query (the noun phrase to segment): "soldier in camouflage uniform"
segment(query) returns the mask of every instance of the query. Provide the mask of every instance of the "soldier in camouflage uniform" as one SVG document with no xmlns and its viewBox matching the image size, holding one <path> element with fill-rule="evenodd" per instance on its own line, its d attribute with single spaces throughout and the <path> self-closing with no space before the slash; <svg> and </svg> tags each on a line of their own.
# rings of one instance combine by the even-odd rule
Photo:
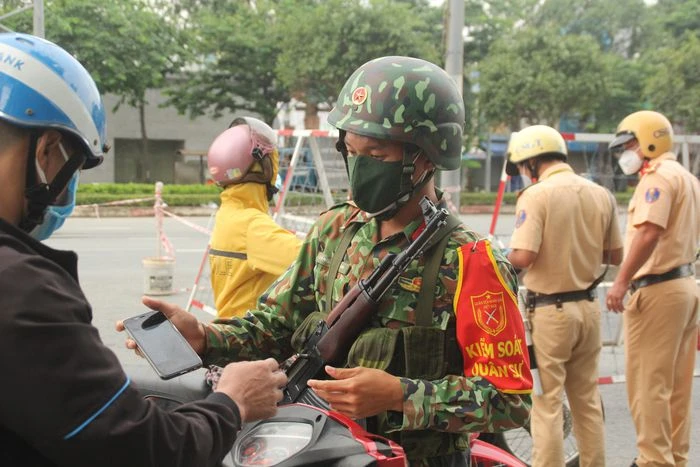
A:
<svg viewBox="0 0 700 467">
<path fill-rule="evenodd" d="M 240 319 L 218 320 L 206 326 L 174 306 L 163 304 L 162 311 L 167 314 L 209 364 L 222 364 L 230 361 L 274 357 L 281 360 L 301 350 L 307 336 L 347 291 L 379 265 L 384 256 L 404 250 L 424 224 L 418 201 L 425 195 L 437 204 L 441 197 L 432 179 L 435 169 L 457 169 L 460 163 L 464 112 L 463 101 L 452 79 L 442 70 L 429 62 L 409 57 L 383 57 L 364 64 L 348 79 L 328 120 L 340 130 L 338 148 L 346 160 L 354 201 L 337 205 L 321 215 L 306 237 L 296 262 L 261 296 L 257 308 Z M 371 324 L 354 342 L 345 368 L 325 367 L 331 379 L 308 384 L 336 410 L 353 418 L 368 418 L 369 430 L 391 438 L 402 444 L 412 465 L 467 465 L 465 458 L 469 432 L 497 432 L 523 425 L 528 420 L 531 403 L 528 387 L 521 391 L 502 391 L 485 377 L 464 377 L 461 351 L 455 343 L 455 304 L 461 277 L 457 248 L 479 239 L 477 234 L 460 226 L 451 232 L 440 262 L 432 304 L 423 323 L 416 312 L 425 259 L 413 261 L 382 300 Z M 508 294 L 517 290 L 517 280 L 510 264 L 498 251 L 493 251 L 494 265 Z M 329 273 L 330 264 L 344 231 L 352 227 L 356 229 L 336 272 Z M 528 366 L 526 356 L 516 353 L 515 365 Z M 471 352 L 479 353 L 479 340 L 475 336 Z"/>
</svg>

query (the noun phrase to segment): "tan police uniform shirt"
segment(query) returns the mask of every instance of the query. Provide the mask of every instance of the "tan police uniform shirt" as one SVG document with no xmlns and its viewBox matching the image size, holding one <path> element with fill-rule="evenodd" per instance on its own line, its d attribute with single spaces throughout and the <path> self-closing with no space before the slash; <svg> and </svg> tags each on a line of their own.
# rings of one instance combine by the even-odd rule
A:
<svg viewBox="0 0 700 467">
<path fill-rule="evenodd" d="M 674 153 L 665 153 L 652 161 L 650 166 L 640 180 L 629 203 L 625 244 L 625 252 L 628 252 L 633 238 L 639 225 L 649 222 L 665 228 L 650 257 L 635 274 L 633 279 L 648 274 L 661 274 L 681 265 L 694 262 L 700 237 L 700 182 L 677 161 Z"/>
<path fill-rule="evenodd" d="M 603 249 L 617 249 L 623 247 L 617 214 L 616 204 L 609 191 L 593 182 L 575 174 L 569 165 L 562 162 L 551 166 L 542 173 L 539 181 L 522 192 L 517 202 L 515 230 L 510 241 L 510 248 L 528 250 L 538 254 L 524 277 L 523 284 L 533 292 L 548 294 L 583 290 L 587 289 L 602 272 Z"/>
</svg>

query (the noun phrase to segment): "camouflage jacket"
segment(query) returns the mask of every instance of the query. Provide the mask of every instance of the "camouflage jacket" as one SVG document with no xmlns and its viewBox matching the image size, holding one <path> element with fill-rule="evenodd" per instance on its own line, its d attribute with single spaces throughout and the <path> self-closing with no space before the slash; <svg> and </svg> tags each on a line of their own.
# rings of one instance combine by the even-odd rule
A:
<svg viewBox="0 0 700 467">
<path fill-rule="evenodd" d="M 359 279 L 366 278 L 388 253 L 401 251 L 409 242 L 412 235 L 422 224 L 422 218 L 417 218 L 402 231 L 380 241 L 378 223 L 350 204 L 341 204 L 322 214 L 305 239 L 296 262 L 260 297 L 257 309 L 249 311 L 242 319 L 218 320 L 208 326 L 206 363 L 221 364 L 232 361 L 272 357 L 283 360 L 298 350 L 291 347 L 291 336 L 310 313 L 326 310 L 326 275 L 333 252 L 346 226 L 353 221 L 365 224 L 355 234 L 334 283 L 333 299 L 336 303 Z M 401 378 L 405 401 L 403 413 L 392 413 L 393 430 L 416 430 L 425 429 L 454 432 L 498 432 L 522 425 L 529 419 L 530 395 L 502 393 L 485 379 L 452 374 L 433 381 Z M 378 310 L 375 325 L 389 327 L 412 326 L 415 322 L 415 310 L 418 293 L 414 279 L 422 277 L 423 263 L 417 259 L 404 271 L 399 280 L 383 298 Z M 433 325 L 445 330 L 454 313 L 453 305 L 458 279 L 457 247 L 478 239 L 476 234 L 460 227 L 451 234 L 440 269 L 434 304 Z M 494 250 L 501 273 L 513 290 L 517 291 L 517 280 L 512 267 L 498 250 Z"/>
</svg>

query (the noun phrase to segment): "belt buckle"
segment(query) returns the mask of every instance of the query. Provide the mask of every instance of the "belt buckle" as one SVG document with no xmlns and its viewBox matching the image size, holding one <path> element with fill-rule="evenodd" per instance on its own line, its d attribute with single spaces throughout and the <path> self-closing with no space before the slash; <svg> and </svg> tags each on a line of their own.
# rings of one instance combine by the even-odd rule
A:
<svg viewBox="0 0 700 467">
<path fill-rule="evenodd" d="M 534 312 L 534 311 L 536 307 L 536 294 L 530 291 L 528 291 L 526 295 L 525 303 L 526 307 L 527 312 Z"/>
</svg>

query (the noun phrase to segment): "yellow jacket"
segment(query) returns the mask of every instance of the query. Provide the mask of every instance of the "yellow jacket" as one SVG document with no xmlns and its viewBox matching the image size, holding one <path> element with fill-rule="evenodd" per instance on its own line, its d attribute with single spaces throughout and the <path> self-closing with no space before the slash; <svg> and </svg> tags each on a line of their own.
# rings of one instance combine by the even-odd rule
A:
<svg viewBox="0 0 700 467">
<path fill-rule="evenodd" d="M 294 234 L 277 225 L 268 214 L 268 204 L 265 185 L 254 183 L 244 183 L 227 187 L 221 194 L 221 206 L 217 214 L 214 228 L 211 239 L 209 256 L 211 271 L 211 280 L 218 317 L 225 318 L 244 315 L 247 310 L 254 308 L 259 297 L 271 284 L 295 260 L 302 241 Z"/>
</svg>

